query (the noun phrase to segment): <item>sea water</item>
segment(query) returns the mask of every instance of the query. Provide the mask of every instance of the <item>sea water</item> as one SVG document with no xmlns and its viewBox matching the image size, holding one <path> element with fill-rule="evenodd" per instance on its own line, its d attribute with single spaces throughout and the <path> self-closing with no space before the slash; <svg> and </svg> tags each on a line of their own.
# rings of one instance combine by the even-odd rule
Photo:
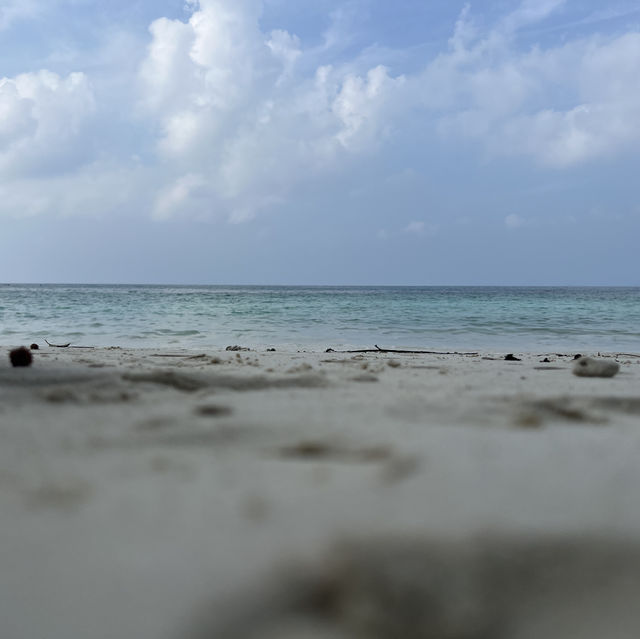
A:
<svg viewBox="0 0 640 639">
<path fill-rule="evenodd" d="M 467 350 L 524 352 L 640 352 L 640 288 L 592 287 L 356 287 L 37 285 L 0 284 L 0 345 L 12 346 L 37 342 L 68 343 L 81 346 L 165 347 L 190 349 L 219 348 L 237 344 L 246 347 L 314 350 L 356 348 L 404 348 L 434 350 Z"/>
</svg>

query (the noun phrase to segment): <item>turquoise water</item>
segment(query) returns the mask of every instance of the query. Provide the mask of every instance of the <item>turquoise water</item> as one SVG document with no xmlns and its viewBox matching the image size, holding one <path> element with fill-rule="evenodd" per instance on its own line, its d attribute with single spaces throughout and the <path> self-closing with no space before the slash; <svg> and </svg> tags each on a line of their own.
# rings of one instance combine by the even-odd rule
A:
<svg viewBox="0 0 640 639">
<path fill-rule="evenodd" d="M 0 285 L 0 344 L 8 346 L 48 341 L 94 346 L 218 348 L 233 344 L 259 348 L 274 347 L 313 350 L 354 347 L 411 347 L 432 350 L 581 351 L 640 352 L 640 288 L 482 287 L 341 287 L 29 285 Z"/>
</svg>

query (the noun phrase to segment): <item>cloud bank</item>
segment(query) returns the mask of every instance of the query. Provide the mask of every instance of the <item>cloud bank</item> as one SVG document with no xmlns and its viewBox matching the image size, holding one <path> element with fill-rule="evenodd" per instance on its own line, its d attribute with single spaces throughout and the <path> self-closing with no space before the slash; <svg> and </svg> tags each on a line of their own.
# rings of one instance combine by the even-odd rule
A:
<svg viewBox="0 0 640 639">
<path fill-rule="evenodd" d="M 462 142 L 474 145 L 488 158 L 511 158 L 549 172 L 560 172 L 640 149 L 640 118 L 640 32 L 631 29 L 606 35 L 595 33 L 565 41 L 523 46 L 521 34 L 540 26 L 566 5 L 561 0 L 526 1 L 488 26 L 475 18 L 473 5 L 463 8 L 446 43 L 437 54 L 421 60 L 409 50 L 400 53 L 413 63 L 405 69 L 396 62 L 399 52 L 380 49 L 378 60 L 358 50 L 346 56 L 338 33 L 345 27 L 337 13 L 320 46 L 282 28 L 265 31 L 262 26 L 263 3 L 258 0 L 189 0 L 185 19 L 159 17 L 151 23 L 129 90 L 105 100 L 105 87 L 120 70 L 115 66 L 94 76 L 90 67 L 63 74 L 44 69 L 0 79 L 0 214 L 15 216 L 38 215 L 116 214 L 127 208 L 160 221 L 182 219 L 246 221 L 285 202 L 296 189 L 330 182 L 336 175 L 345 176 L 364 160 L 385 156 L 389 147 L 403 141 L 414 164 L 431 153 L 427 145 L 416 152 L 410 141 L 419 138 L 453 146 Z M 106 144 L 105 124 L 109 130 L 140 131 L 135 144 Z M 0 28 L 21 16 L 19 6 L 33 7 L 9 2 L 0 14 Z M 519 226 L 514 215 L 506 225 Z M 407 232 L 420 232 L 416 222 Z"/>
</svg>

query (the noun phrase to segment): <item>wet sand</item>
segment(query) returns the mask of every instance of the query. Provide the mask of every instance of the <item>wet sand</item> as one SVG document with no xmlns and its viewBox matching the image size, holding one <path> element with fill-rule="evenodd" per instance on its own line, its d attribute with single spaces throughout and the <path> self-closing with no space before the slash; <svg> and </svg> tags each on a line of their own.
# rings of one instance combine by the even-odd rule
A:
<svg viewBox="0 0 640 639">
<path fill-rule="evenodd" d="M 158 350 L 48 348 L 35 352 L 31 368 L 11 368 L 7 357 L 0 369 L 0 621 L 3 639 L 200 638 L 393 638 L 510 639 L 572 636 L 617 639 L 640 636 L 640 490 L 640 358 L 620 356 L 621 371 L 611 379 L 572 376 L 572 354 L 516 354 L 522 361 L 504 361 L 504 354 L 442 355 L 245 352 L 190 352 Z"/>
</svg>

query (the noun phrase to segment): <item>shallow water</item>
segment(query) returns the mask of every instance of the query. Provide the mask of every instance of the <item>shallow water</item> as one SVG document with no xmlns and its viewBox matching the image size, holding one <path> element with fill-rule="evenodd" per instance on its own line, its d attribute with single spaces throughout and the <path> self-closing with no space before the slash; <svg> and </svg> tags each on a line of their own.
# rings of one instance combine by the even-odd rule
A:
<svg viewBox="0 0 640 639">
<path fill-rule="evenodd" d="M 13 285 L 11 285 L 0 285 L 0 343 L 8 346 L 38 342 L 70 342 L 76 345 L 97 346 L 216 348 L 237 344 L 252 347 L 275 347 L 301 349 L 363 347 L 445 349 L 532 351 L 595 351 L 640 352 L 640 288 L 594 287 L 278 287 L 250 286 Z"/>
</svg>

